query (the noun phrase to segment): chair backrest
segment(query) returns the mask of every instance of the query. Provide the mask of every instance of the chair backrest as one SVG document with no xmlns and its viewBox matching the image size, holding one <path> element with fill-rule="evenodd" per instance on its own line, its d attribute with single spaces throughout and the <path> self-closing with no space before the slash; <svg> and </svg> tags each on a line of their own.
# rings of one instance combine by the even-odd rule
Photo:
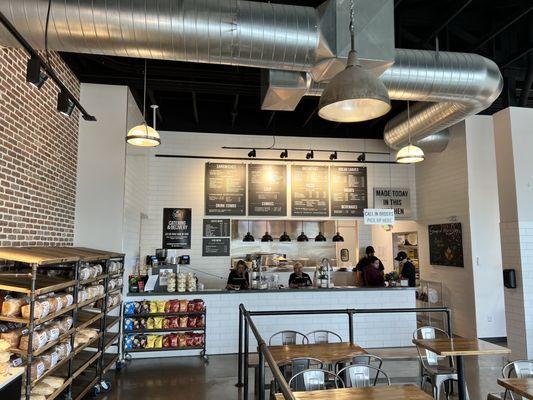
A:
<svg viewBox="0 0 533 400">
<path fill-rule="evenodd" d="M 286 330 L 275 333 L 269 339 L 269 345 L 273 345 L 279 338 L 282 345 L 289 345 L 298 344 L 299 341 L 303 344 L 308 344 L 309 342 L 308 338 L 303 334 L 299 332 L 291 330 Z"/>
<path fill-rule="evenodd" d="M 305 370 L 312 369 L 322 369 L 324 364 L 321 360 L 314 358 L 310 358 L 303 357 L 299 358 L 294 358 L 285 363 L 280 367 L 286 380 L 288 381 L 295 375 Z M 302 384 L 303 377 L 300 376 L 300 382 L 297 382 L 298 385 Z"/>
<path fill-rule="evenodd" d="M 435 339 L 439 337 L 443 337 L 450 338 L 447 332 L 441 329 L 429 326 L 424 326 L 414 331 L 413 336 L 414 339 Z M 434 366 L 438 364 L 438 357 L 436 353 L 430 351 L 425 349 L 420 349 L 417 345 L 417 350 L 420 358 L 424 366 Z"/>
<path fill-rule="evenodd" d="M 374 367 L 370 365 L 358 364 L 353 364 L 341 369 L 338 373 L 339 376 L 344 379 L 345 385 L 347 387 L 355 387 L 353 388 L 363 387 L 376 386 L 380 375 L 386 380 L 387 385 L 391 385 L 390 379 L 387 373 L 379 368 Z"/>
<path fill-rule="evenodd" d="M 533 360 L 518 360 L 507 363 L 502 370 L 502 374 L 503 378 L 507 378 L 514 377 L 524 379 L 533 377 Z M 513 393 L 512 391 L 506 390 L 504 395 L 504 399 L 506 399 L 509 392 L 511 399 L 526 399 L 519 395 Z"/>
<path fill-rule="evenodd" d="M 336 374 L 330 371 L 319 369 L 307 369 L 296 374 L 289 380 L 288 384 L 291 391 L 303 391 L 324 390 L 332 388 L 344 388 L 344 381 Z"/>
<path fill-rule="evenodd" d="M 328 343 L 342 342 L 341 336 L 334 332 L 326 330 L 317 330 L 304 334 L 309 339 L 309 343 L 319 344 Z"/>
</svg>

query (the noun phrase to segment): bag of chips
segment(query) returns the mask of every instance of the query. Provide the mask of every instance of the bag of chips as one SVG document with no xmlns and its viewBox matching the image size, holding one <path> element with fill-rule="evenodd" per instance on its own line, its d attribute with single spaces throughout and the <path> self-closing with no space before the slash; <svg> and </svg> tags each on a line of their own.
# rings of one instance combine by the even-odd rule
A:
<svg viewBox="0 0 533 400">
<path fill-rule="evenodd" d="M 129 350 L 135 348 L 133 347 L 134 335 L 127 335 L 124 340 L 124 349 Z"/>
<path fill-rule="evenodd" d="M 162 317 L 155 317 L 154 319 L 153 317 L 154 323 L 154 328 L 151 329 L 162 329 L 163 327 L 163 322 L 164 318 Z"/>
<path fill-rule="evenodd" d="M 147 329 L 151 330 L 155 329 L 155 322 L 153 317 L 149 317 L 147 320 Z"/>
<path fill-rule="evenodd" d="M 179 318 L 177 317 L 172 317 L 174 318 L 169 318 L 170 322 L 170 329 L 175 329 L 179 328 Z"/>
<path fill-rule="evenodd" d="M 147 338 L 146 348 L 155 348 L 156 346 L 156 342 L 158 335 L 148 335 Z"/>
<path fill-rule="evenodd" d="M 194 334 L 192 333 L 186 333 L 186 347 L 194 347 L 194 343 L 195 339 L 194 338 Z"/>
<path fill-rule="evenodd" d="M 178 348 L 179 346 L 178 338 L 178 334 L 174 333 L 173 333 L 169 335 L 170 337 L 170 346 L 168 347 L 174 348 Z"/>
<path fill-rule="evenodd" d="M 152 301 L 148 304 L 150 304 L 150 313 L 154 314 L 158 313 L 158 308 L 157 303 L 156 301 Z"/>
<path fill-rule="evenodd" d="M 130 315 L 135 313 L 135 303 L 133 302 L 126 302 L 124 305 L 124 314 L 126 315 Z"/>
<path fill-rule="evenodd" d="M 202 316 L 197 316 L 196 319 L 196 327 L 201 328 L 205 327 L 204 326 L 204 317 Z"/>
<path fill-rule="evenodd" d="M 133 330 L 134 328 L 134 319 L 130 318 L 126 318 L 125 320 L 124 318 L 124 330 L 129 331 Z"/>
<path fill-rule="evenodd" d="M 187 326 L 188 321 L 188 317 L 186 316 L 180 316 L 179 319 L 179 327 L 182 328 L 186 328 Z"/>
<path fill-rule="evenodd" d="M 171 319 L 169 318 L 164 318 L 163 323 L 163 329 L 170 329 L 170 327 Z"/>
<path fill-rule="evenodd" d="M 150 312 L 150 301 L 143 301 L 141 307 L 141 313 L 144 314 L 149 314 Z"/>
<path fill-rule="evenodd" d="M 137 314 L 141 314 L 142 312 L 142 306 L 143 306 L 142 302 L 138 301 L 140 302 L 134 302 L 134 313 Z"/>
<path fill-rule="evenodd" d="M 165 335 L 163 336 L 162 347 L 165 348 L 169 348 L 170 346 L 170 335 Z"/>
<path fill-rule="evenodd" d="M 195 316 L 190 316 L 188 317 L 187 326 L 195 329 L 197 320 Z"/>
<path fill-rule="evenodd" d="M 187 312 L 188 310 L 188 301 L 186 300 L 179 300 L 179 312 Z"/>
<path fill-rule="evenodd" d="M 199 299 L 195 299 L 193 300 L 194 304 L 194 311 L 198 312 L 202 312 L 204 310 L 205 304 L 203 300 Z"/>
<path fill-rule="evenodd" d="M 186 335 L 184 334 L 179 334 L 177 335 L 178 341 L 178 346 L 179 348 L 183 348 L 187 346 Z"/>
<path fill-rule="evenodd" d="M 158 301 L 156 302 L 157 306 L 157 313 L 165 313 L 166 311 L 166 301 Z"/>
<path fill-rule="evenodd" d="M 163 336 L 161 335 L 156 335 L 155 343 L 154 344 L 154 348 L 162 348 L 163 346 Z"/>
<path fill-rule="evenodd" d="M 172 300 L 171 303 L 171 313 L 176 313 L 180 312 L 180 304 L 179 300 Z"/>
</svg>

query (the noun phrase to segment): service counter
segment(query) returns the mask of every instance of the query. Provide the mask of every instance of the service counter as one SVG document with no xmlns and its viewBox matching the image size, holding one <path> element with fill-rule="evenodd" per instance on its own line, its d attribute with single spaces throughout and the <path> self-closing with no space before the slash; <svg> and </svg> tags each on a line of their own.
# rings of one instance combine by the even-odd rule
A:
<svg viewBox="0 0 533 400">
<path fill-rule="evenodd" d="M 186 293 L 129 293 L 127 301 L 136 301 L 142 299 L 152 300 L 179 299 L 203 299 L 207 310 L 206 336 L 207 354 L 223 354 L 236 353 L 238 345 L 238 306 L 242 302 L 249 311 L 340 309 L 356 308 L 360 309 L 383 308 L 416 308 L 415 295 L 415 288 L 376 288 L 336 287 L 328 289 L 305 288 L 301 289 L 254 290 L 241 291 L 209 290 Z M 411 346 L 412 333 L 416 328 L 416 314 L 405 314 L 360 314 L 354 316 L 354 335 L 356 343 L 365 348 Z M 282 330 L 296 330 L 305 334 L 313 330 L 326 329 L 340 334 L 344 341 L 348 341 L 348 315 L 293 315 L 289 316 L 255 316 L 254 321 L 265 341 L 273 334 Z M 250 334 L 250 351 L 256 351 L 256 343 Z M 159 353 L 143 353 L 142 357 L 161 357 Z M 178 355 L 187 355 L 186 351 Z"/>
</svg>

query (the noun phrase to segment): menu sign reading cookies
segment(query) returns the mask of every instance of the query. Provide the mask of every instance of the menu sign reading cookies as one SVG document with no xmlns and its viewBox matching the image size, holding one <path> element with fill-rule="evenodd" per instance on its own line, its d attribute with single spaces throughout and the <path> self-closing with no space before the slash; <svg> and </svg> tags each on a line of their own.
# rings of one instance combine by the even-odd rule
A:
<svg viewBox="0 0 533 400">
<path fill-rule="evenodd" d="M 248 169 L 248 215 L 255 216 L 286 216 L 287 212 L 286 185 L 286 165 L 249 164 Z"/>
<path fill-rule="evenodd" d="M 329 216 L 329 174 L 327 166 L 293 165 L 291 168 L 291 194 L 292 216 Z"/>
<path fill-rule="evenodd" d="M 361 217 L 364 213 L 364 209 L 368 207 L 367 184 L 367 171 L 366 167 L 331 166 L 330 171 L 331 213 L 331 217 Z"/>
<path fill-rule="evenodd" d="M 246 199 L 246 168 L 245 164 L 220 163 L 206 163 L 205 170 L 205 215 L 233 215 L 238 216 L 245 215 Z"/>
</svg>

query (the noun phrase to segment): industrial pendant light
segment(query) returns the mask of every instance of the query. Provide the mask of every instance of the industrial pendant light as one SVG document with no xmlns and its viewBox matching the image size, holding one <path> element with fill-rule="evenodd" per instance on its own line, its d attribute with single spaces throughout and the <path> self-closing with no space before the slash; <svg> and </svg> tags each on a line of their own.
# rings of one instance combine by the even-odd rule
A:
<svg viewBox="0 0 533 400">
<path fill-rule="evenodd" d="M 286 229 L 286 221 L 284 224 L 285 230 L 281 236 L 280 235 L 279 241 L 282 242 L 290 242 L 291 240 L 290 236 L 287 234 Z"/>
<path fill-rule="evenodd" d="M 327 240 L 325 236 L 323 235 L 321 231 L 320 231 L 318 235 L 314 238 L 315 242 L 325 242 Z"/>
<path fill-rule="evenodd" d="M 262 236 L 261 241 L 262 242 L 272 242 L 273 240 L 272 236 L 269 234 L 267 226 L 268 224 L 266 220 L 265 222 L 265 234 Z M 255 153 L 255 148 L 254 151 Z"/>
<path fill-rule="evenodd" d="M 250 232 L 250 221 L 248 221 L 248 231 L 244 237 L 243 238 L 243 242 L 253 242 L 256 240 Z"/>
<path fill-rule="evenodd" d="M 405 164 L 416 163 L 423 161 L 425 159 L 425 155 L 422 149 L 416 146 L 411 143 L 410 117 L 410 111 L 409 100 L 407 103 L 407 123 L 409 139 L 409 143 L 398 151 L 396 158 L 397 163 L 401 163 Z"/>
<path fill-rule="evenodd" d="M 301 227 L 301 234 L 297 237 L 297 241 L 300 242 L 305 242 L 309 241 L 307 235 L 305 235 L 303 227 L 303 222 L 302 220 Z"/>
<path fill-rule="evenodd" d="M 391 107 L 388 91 L 384 84 L 370 72 L 364 69 L 359 63 L 355 46 L 354 7 L 353 0 L 350 0 L 350 19 L 351 49 L 349 53 L 345 70 L 337 74 L 327 85 L 320 98 L 318 115 L 324 119 L 337 122 L 359 122 L 377 118 L 387 113 Z"/>
<path fill-rule="evenodd" d="M 160 145 L 160 135 L 155 129 L 156 118 L 155 117 L 157 107 L 151 106 L 154 110 L 154 128 L 147 125 L 146 120 L 146 90 L 147 68 L 147 61 L 145 58 L 144 81 L 143 106 L 143 115 L 144 123 L 134 127 L 130 129 L 127 135 L 126 139 L 129 144 L 142 147 L 154 147 Z"/>
<path fill-rule="evenodd" d="M 336 224 L 337 231 L 335 235 L 332 237 L 332 241 L 335 242 L 344 242 L 344 239 L 340 234 L 338 230 L 338 224 L 336 221 L 335 225 Z"/>
</svg>

